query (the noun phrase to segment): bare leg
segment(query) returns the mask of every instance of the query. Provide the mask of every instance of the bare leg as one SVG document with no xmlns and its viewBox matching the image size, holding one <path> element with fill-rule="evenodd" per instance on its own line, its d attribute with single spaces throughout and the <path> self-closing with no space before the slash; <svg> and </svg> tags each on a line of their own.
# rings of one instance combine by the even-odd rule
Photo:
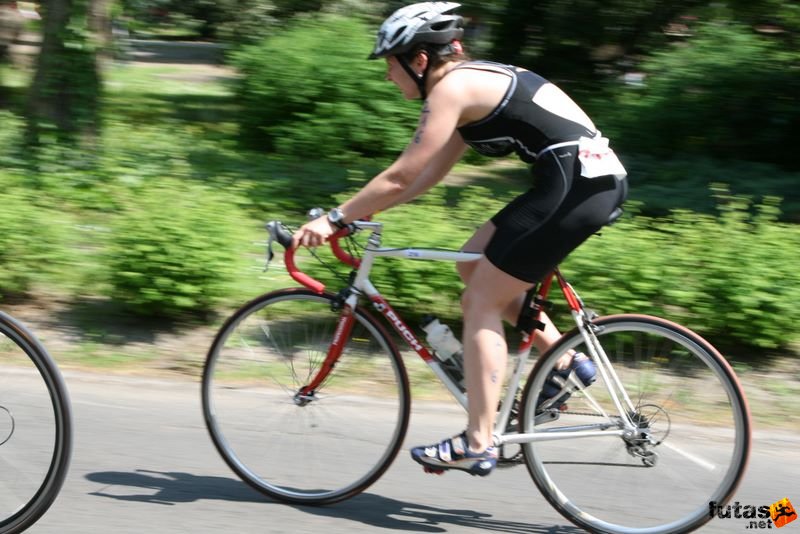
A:
<svg viewBox="0 0 800 534">
<path fill-rule="evenodd" d="M 529 288 L 532 284 L 517 279 L 501 271 L 483 257 L 475 267 L 462 301 L 464 316 L 464 359 L 466 388 L 468 392 L 468 424 L 467 435 L 471 449 L 477 453 L 492 445 L 492 434 L 506 366 L 508 352 L 502 324 L 502 314 L 517 297 Z"/>
<path fill-rule="evenodd" d="M 534 346 L 540 354 L 544 352 L 560 338 L 561 334 L 549 318 L 546 313 L 542 312 L 539 318 L 544 324 L 545 329 L 536 331 L 534 338 Z M 465 251 L 476 252 L 483 252 L 485 248 L 495 231 L 495 226 L 491 221 L 487 221 L 475 233 L 461 249 Z M 524 291 L 510 302 L 502 312 L 502 318 L 510 324 L 516 324 L 525 296 Z M 463 262 L 457 264 L 457 269 L 462 280 L 468 285 L 479 261 Z M 572 356 L 568 354 L 561 358 L 555 367 L 559 369 L 564 369 L 569 366 Z"/>
<path fill-rule="evenodd" d="M 513 324 L 517 319 L 526 293 L 533 285 L 529 282 L 520 280 L 502 271 L 484 257 L 472 262 L 458 263 L 457 268 L 466 285 L 462 300 L 464 327 L 463 337 L 465 382 L 467 393 L 468 423 L 466 435 L 470 451 L 480 453 L 492 446 L 495 420 L 508 358 L 508 351 L 503 324 L 504 318 Z M 440 447 L 436 452 L 430 447 L 420 447 L 412 450 L 412 456 L 423 465 L 435 467 L 442 464 L 441 458 L 436 457 L 441 453 L 444 458 L 450 449 Z M 544 350 L 561 336 L 546 314 L 539 317 L 545 324 L 544 331 L 537 331 L 535 342 L 538 349 Z M 487 222 L 475 234 L 462 250 L 482 252 L 495 230 L 492 222 Z M 567 356 L 565 365 L 569 364 L 571 358 Z M 484 475 L 489 472 L 472 472 Z"/>
</svg>

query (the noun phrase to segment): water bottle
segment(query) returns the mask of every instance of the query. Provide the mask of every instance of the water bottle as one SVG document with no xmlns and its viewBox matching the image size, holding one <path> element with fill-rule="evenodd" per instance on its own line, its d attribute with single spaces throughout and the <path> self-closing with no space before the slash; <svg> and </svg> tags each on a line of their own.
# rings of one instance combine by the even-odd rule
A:
<svg viewBox="0 0 800 534">
<path fill-rule="evenodd" d="M 421 327 L 425 331 L 427 341 L 434 350 L 437 357 L 441 363 L 444 370 L 455 382 L 462 391 L 465 391 L 463 367 L 463 349 L 462 345 L 447 325 L 440 322 L 438 318 L 431 316 L 426 316 L 423 320 Z"/>
</svg>

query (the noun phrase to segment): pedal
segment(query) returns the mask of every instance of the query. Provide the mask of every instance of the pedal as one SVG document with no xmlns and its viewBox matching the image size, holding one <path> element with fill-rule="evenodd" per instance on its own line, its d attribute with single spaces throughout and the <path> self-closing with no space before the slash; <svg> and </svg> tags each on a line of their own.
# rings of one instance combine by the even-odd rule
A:
<svg viewBox="0 0 800 534">
<path fill-rule="evenodd" d="M 439 469 L 427 466 L 423 466 L 424 472 L 430 474 L 443 475 L 445 471 L 444 469 Z"/>
<path fill-rule="evenodd" d="M 498 459 L 496 468 L 500 469 L 506 469 L 520 465 L 523 463 L 523 457 L 521 451 L 515 455 L 511 457 L 502 457 Z"/>
<path fill-rule="evenodd" d="M 521 445 L 517 444 L 502 444 L 497 447 L 498 453 L 497 466 L 498 468 L 505 467 L 509 467 L 521 464 L 523 458 Z"/>
<path fill-rule="evenodd" d="M 535 416 L 534 422 L 534 426 L 549 422 L 552 422 L 559 419 L 560 415 L 559 411 L 553 410 L 549 410 L 540 413 Z"/>
</svg>

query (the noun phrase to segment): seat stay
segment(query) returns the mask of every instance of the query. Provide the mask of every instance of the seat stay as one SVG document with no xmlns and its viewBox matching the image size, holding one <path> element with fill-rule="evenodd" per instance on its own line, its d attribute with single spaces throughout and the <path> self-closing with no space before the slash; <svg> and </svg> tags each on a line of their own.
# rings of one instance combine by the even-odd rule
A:
<svg viewBox="0 0 800 534">
<path fill-rule="evenodd" d="M 583 315 L 573 311 L 572 315 L 591 355 L 602 377 L 612 401 L 622 420 L 628 430 L 635 430 L 636 426 L 631 419 L 631 414 L 635 413 L 636 409 L 603 347 L 591 326 Z"/>
</svg>

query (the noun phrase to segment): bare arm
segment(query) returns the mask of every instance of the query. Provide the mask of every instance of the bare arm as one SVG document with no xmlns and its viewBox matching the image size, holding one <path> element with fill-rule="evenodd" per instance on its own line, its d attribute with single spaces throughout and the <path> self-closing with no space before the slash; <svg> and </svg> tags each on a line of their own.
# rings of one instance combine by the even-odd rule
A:
<svg viewBox="0 0 800 534">
<path fill-rule="evenodd" d="M 412 140 L 399 158 L 388 168 L 376 176 L 342 206 L 345 222 L 351 222 L 376 212 L 408 201 L 425 192 L 441 180 L 464 153 L 466 146 L 456 129 L 462 108 L 459 100 L 447 91 L 434 91 L 423 107 L 418 127 Z M 324 216 L 305 225 L 295 233 L 296 243 L 308 246 L 319 246 L 335 231 Z"/>
<path fill-rule="evenodd" d="M 382 209 L 387 209 L 410 201 L 426 192 L 442 180 L 452 168 L 461 158 L 466 150 L 467 146 L 463 141 L 459 133 L 454 132 L 447 144 L 442 151 L 403 192 L 391 204 Z"/>
<path fill-rule="evenodd" d="M 442 179 L 463 153 L 466 147 L 456 129 L 461 110 L 456 99 L 450 98 L 443 92 L 433 94 L 424 104 L 418 126 L 413 138 L 400 157 L 388 168 L 373 179 L 359 192 L 341 206 L 347 222 L 359 219 L 381 210 L 406 202 L 425 192 Z"/>
</svg>

